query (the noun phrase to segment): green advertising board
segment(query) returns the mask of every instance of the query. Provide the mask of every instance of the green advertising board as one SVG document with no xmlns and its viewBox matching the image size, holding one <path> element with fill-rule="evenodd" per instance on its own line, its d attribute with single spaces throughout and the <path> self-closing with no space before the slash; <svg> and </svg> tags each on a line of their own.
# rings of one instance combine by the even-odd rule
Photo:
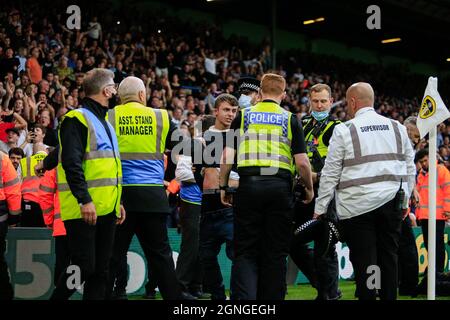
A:
<svg viewBox="0 0 450 320">
<path fill-rule="evenodd" d="M 45 229 L 25 228 L 15 228 L 9 230 L 7 238 L 7 249 L 6 256 L 15 293 L 16 299 L 48 299 L 53 289 L 53 274 L 55 258 L 54 253 L 54 241 L 49 230 Z M 144 293 L 146 283 L 148 279 L 146 261 L 142 250 L 135 236 L 130 246 L 127 257 L 129 270 L 129 278 L 126 292 L 131 295 L 139 295 Z M 349 279 L 354 272 L 349 257 L 348 246 L 339 242 L 336 246 L 339 263 L 339 273 L 341 279 Z M 419 265 L 419 272 L 424 273 L 427 263 L 427 256 L 420 228 L 413 228 L 418 249 Z M 231 261 L 226 256 L 224 246 L 219 255 L 219 260 L 225 285 L 229 289 L 231 265 Z M 173 254 L 173 258 L 176 263 L 180 246 L 181 238 L 176 229 L 169 229 L 169 239 Z M 299 272 L 296 283 L 306 283 L 306 278 Z M 448 267 L 449 249 L 447 245 L 446 260 L 446 270 Z M 445 241 L 449 239 L 450 228 L 446 228 Z M 79 292 L 73 296 L 75 300 L 80 297 Z"/>
</svg>

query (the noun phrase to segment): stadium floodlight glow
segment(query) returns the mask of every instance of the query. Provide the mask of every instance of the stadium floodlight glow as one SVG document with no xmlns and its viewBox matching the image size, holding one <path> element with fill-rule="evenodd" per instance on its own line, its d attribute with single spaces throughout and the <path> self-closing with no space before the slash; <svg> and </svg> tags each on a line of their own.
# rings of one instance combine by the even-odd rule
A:
<svg viewBox="0 0 450 320">
<path fill-rule="evenodd" d="M 312 24 L 317 22 L 321 22 L 325 20 L 325 18 L 323 17 L 319 17 L 319 18 L 307 20 L 304 20 L 303 23 L 305 25 Z"/>
<path fill-rule="evenodd" d="M 381 41 L 382 44 L 385 44 L 390 43 L 397 42 L 401 41 L 401 38 L 392 38 L 390 39 L 386 39 Z"/>
<path fill-rule="evenodd" d="M 449 62 L 450 62 L 450 58 L 447 58 L 446 61 Z"/>
</svg>

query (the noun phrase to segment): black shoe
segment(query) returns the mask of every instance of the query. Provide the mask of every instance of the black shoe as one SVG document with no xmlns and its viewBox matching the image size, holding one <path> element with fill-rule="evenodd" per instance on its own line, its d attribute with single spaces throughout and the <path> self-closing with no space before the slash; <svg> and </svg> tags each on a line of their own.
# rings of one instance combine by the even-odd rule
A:
<svg viewBox="0 0 450 320">
<path fill-rule="evenodd" d="M 198 299 L 208 299 L 212 296 L 211 295 L 200 290 L 196 290 L 198 291 L 190 291 L 190 294 Z"/>
<path fill-rule="evenodd" d="M 181 300 L 197 300 L 197 297 L 194 296 L 188 292 L 182 292 L 181 295 Z"/>
<path fill-rule="evenodd" d="M 112 297 L 111 295 L 111 300 L 128 300 L 128 298 L 126 293 L 125 291 L 115 292 L 117 291 L 113 292 Z"/>
<path fill-rule="evenodd" d="M 149 291 L 151 292 L 147 292 L 143 295 L 143 299 L 150 300 L 155 300 L 156 298 L 156 291 Z"/>
<path fill-rule="evenodd" d="M 342 298 L 342 293 L 340 289 L 338 289 L 335 296 L 331 297 L 329 295 L 323 294 L 318 294 L 318 296 L 314 299 L 317 301 L 334 300 L 340 300 L 338 299 Z"/>
<path fill-rule="evenodd" d="M 337 295 L 334 297 L 329 297 L 328 300 L 338 300 L 342 298 L 342 291 L 339 289 L 337 289 Z"/>
</svg>

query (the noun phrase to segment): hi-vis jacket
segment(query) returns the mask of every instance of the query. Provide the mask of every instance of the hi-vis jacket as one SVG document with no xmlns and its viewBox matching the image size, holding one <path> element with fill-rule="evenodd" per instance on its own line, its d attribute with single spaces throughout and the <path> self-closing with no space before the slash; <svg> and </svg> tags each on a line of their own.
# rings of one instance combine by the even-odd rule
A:
<svg viewBox="0 0 450 320">
<path fill-rule="evenodd" d="M 47 226 L 53 230 L 53 236 L 65 236 L 66 232 L 64 224 L 61 218 L 61 211 L 57 187 L 57 178 L 56 169 L 45 172 L 44 176 L 40 179 L 39 194 L 39 203 L 43 213 L 44 221 Z"/>
<path fill-rule="evenodd" d="M 2 152 L 0 152 L 0 223 L 5 222 L 8 218 L 8 213 L 13 218 L 17 220 L 18 216 L 21 212 L 21 185 L 15 169 L 10 160 L 8 156 Z"/>
<path fill-rule="evenodd" d="M 447 218 L 444 214 L 444 212 L 450 212 L 450 173 L 444 165 L 438 165 L 436 169 L 437 171 L 436 206 L 436 220 L 447 220 Z M 428 172 L 422 172 L 418 175 L 417 182 L 417 190 L 420 196 L 420 200 L 419 207 L 417 208 L 415 213 L 418 220 L 423 219 L 429 219 L 429 201 L 428 197 L 429 183 L 429 176 Z"/>
<path fill-rule="evenodd" d="M 356 114 L 354 119 L 336 126 L 331 139 L 328 153 L 322 173 L 318 195 L 315 208 L 316 213 L 321 214 L 325 213 L 336 189 L 337 211 L 341 219 L 348 219 L 371 211 L 392 200 L 399 189 L 401 180 L 406 196 L 404 204 L 405 208 L 415 183 L 415 176 L 414 153 L 408 138 L 406 128 L 397 122 L 377 114 L 371 106 L 359 110 Z"/>
<path fill-rule="evenodd" d="M 117 136 L 123 171 L 123 186 L 164 186 L 164 157 L 165 145 L 170 126 L 170 122 L 168 114 L 166 110 L 153 109 L 136 102 L 130 102 L 116 107 L 108 111 L 108 119 L 115 130 Z"/>
<path fill-rule="evenodd" d="M 47 156 L 47 152 L 41 151 L 34 155 L 21 159 L 22 175 L 22 181 L 21 188 L 22 196 L 23 200 L 38 203 L 40 202 L 38 193 L 39 191 L 39 186 L 41 178 L 37 176 L 34 171 L 34 167 Z"/>
</svg>

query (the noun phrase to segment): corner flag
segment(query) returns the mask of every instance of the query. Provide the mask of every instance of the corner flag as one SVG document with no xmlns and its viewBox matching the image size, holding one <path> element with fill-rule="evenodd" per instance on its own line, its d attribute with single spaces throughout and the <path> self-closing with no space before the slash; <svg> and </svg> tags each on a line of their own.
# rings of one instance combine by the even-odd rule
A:
<svg viewBox="0 0 450 320">
<path fill-rule="evenodd" d="M 422 139 L 431 129 L 447 119 L 450 118 L 450 113 L 439 94 L 437 90 L 437 83 L 438 79 L 434 77 L 429 77 L 428 82 L 422 102 L 419 113 L 417 121 L 417 126 L 419 130 Z"/>
<path fill-rule="evenodd" d="M 444 104 L 437 90 L 437 78 L 430 76 L 428 82 L 419 112 L 417 123 L 421 138 L 430 132 L 429 139 L 429 179 L 428 183 L 429 187 L 428 191 L 429 203 L 428 236 L 428 263 L 427 300 L 435 300 L 436 261 L 436 198 L 437 162 L 436 158 L 437 148 L 437 125 L 444 121 L 450 117 L 450 113 Z"/>
</svg>

